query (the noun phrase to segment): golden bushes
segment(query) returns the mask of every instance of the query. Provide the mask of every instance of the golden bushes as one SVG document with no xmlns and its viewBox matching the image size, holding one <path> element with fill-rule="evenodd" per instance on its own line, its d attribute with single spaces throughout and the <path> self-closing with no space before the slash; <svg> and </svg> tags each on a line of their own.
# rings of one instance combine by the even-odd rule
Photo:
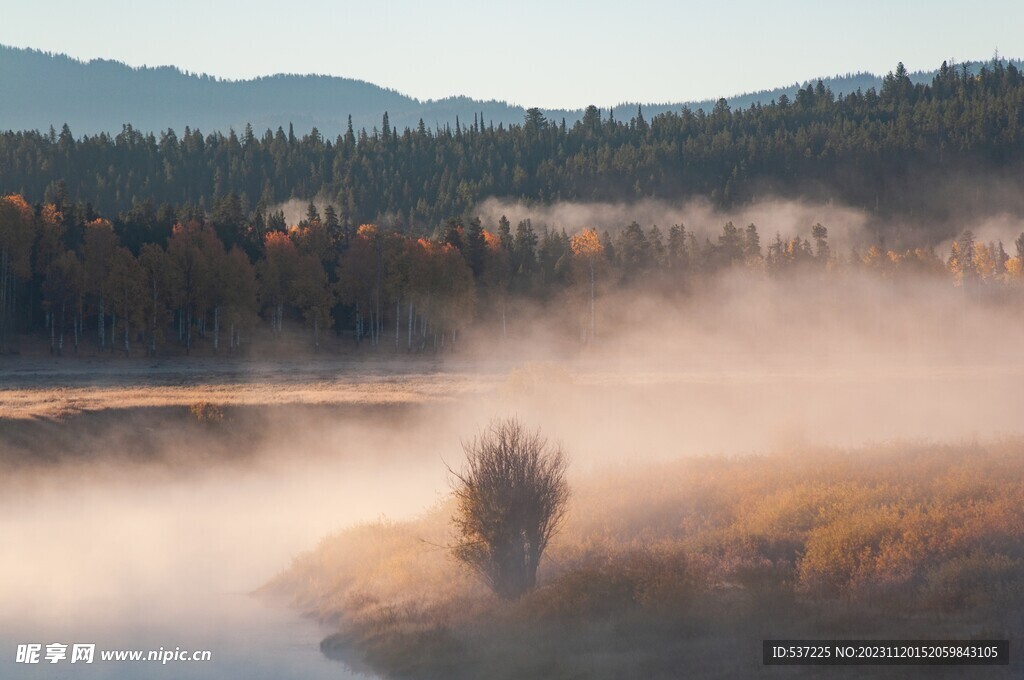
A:
<svg viewBox="0 0 1024 680">
<path fill-rule="evenodd" d="M 222 406 L 208 402 L 202 401 L 193 403 L 189 408 L 189 412 L 199 423 L 218 423 L 223 421 L 225 416 L 224 410 Z"/>
<path fill-rule="evenodd" d="M 1011 440 L 983 446 L 893 445 L 850 451 L 814 450 L 745 457 L 707 457 L 610 471 L 575 483 L 575 499 L 565 529 L 549 546 L 550 561 L 540 569 L 538 590 L 510 606 L 507 615 L 556 621 L 592 619 L 634 611 L 685 616 L 695 595 L 715 597 L 715 593 L 785 594 L 809 602 L 853 602 L 878 610 L 954 612 L 966 607 L 1004 606 L 1024 599 L 1024 440 Z M 440 625 L 456 627 L 482 614 L 493 617 L 497 603 L 439 545 L 446 544 L 445 521 L 451 508 L 439 507 L 415 522 L 359 527 L 332 538 L 298 562 L 280 581 L 303 604 L 327 620 L 348 620 L 362 630 L 424 630 Z"/>
</svg>

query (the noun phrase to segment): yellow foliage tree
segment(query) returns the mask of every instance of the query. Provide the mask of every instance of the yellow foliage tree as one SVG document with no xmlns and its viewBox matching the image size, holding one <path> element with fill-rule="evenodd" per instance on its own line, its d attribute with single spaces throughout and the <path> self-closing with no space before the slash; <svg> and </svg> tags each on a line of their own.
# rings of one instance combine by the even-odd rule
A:
<svg viewBox="0 0 1024 680">
<path fill-rule="evenodd" d="M 604 247 L 601 243 L 596 230 L 592 228 L 587 228 L 576 234 L 570 239 L 570 248 L 573 255 L 573 262 L 575 271 L 581 267 L 589 274 L 590 290 L 589 306 L 590 316 L 589 341 L 593 341 L 596 335 L 596 269 L 604 253 Z"/>
</svg>

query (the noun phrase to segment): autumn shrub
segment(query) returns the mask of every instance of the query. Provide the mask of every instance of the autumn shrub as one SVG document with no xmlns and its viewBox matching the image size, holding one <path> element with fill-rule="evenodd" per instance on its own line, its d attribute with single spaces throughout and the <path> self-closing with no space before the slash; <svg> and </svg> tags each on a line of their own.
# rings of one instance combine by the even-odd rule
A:
<svg viewBox="0 0 1024 680">
<path fill-rule="evenodd" d="M 627 571 L 606 564 L 582 567 L 560 574 L 551 582 L 535 592 L 524 603 L 524 609 L 530 616 L 538 619 L 573 620 L 591 620 L 619 612 L 636 604 L 636 582 Z"/>
<path fill-rule="evenodd" d="M 502 636 L 515 636 L 516 644 L 545 645 L 548 663 L 568 658 L 547 636 L 574 635 L 580 656 L 621 643 L 623 631 L 631 631 L 628 645 L 650 645 L 635 659 L 661 658 L 669 641 L 697 655 L 702 632 L 720 625 L 716 641 L 740 629 L 759 639 L 785 625 L 793 634 L 840 634 L 856 637 L 913 635 L 972 635 L 982 628 L 1003 637 L 1024 634 L 1012 613 L 1024 607 L 1024 439 L 969 446 L 900 443 L 849 450 L 808 449 L 756 456 L 691 458 L 665 463 L 623 466 L 574 480 L 574 502 L 558 535 L 552 537 L 539 571 L 540 587 L 511 602 L 495 597 L 443 550 L 454 501 L 410 522 L 367 524 L 326 540 L 279 579 L 279 585 L 310 610 L 372 646 L 401 638 L 406 646 L 442 655 L 454 652 L 449 640 L 473 640 L 475 653 L 508 659 Z"/>
<path fill-rule="evenodd" d="M 837 595 L 851 590 L 857 585 L 871 580 L 875 573 L 875 563 L 881 551 L 888 548 L 899 533 L 898 512 L 890 507 L 877 508 L 866 508 L 856 514 L 847 514 L 813 528 L 808 533 L 799 565 L 799 581 L 805 589 L 817 595 Z"/>
<path fill-rule="evenodd" d="M 1024 560 L 999 553 L 972 552 L 968 554 L 953 557 L 928 568 L 922 593 L 924 601 L 930 608 L 946 611 L 956 611 L 972 607 L 990 607 L 999 603 L 1008 606 L 1024 599 Z"/>
<path fill-rule="evenodd" d="M 210 402 L 200 401 L 192 404 L 189 408 L 191 414 L 199 423 L 218 423 L 223 421 L 225 416 L 223 407 Z"/>
</svg>

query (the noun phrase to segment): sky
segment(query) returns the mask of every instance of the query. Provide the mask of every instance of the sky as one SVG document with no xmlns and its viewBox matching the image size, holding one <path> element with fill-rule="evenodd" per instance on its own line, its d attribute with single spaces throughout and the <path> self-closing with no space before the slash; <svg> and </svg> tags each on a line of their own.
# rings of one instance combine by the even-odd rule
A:
<svg viewBox="0 0 1024 680">
<path fill-rule="evenodd" d="M 860 71 L 887 72 L 902 60 L 911 71 L 935 69 L 944 60 L 988 59 L 997 51 L 1005 57 L 1024 57 L 1024 1 L 996 2 L 865 0 L 856 3 L 833 0 L 739 0 L 735 1 L 607 0 L 520 0 L 498 3 L 463 0 L 343 2 L 326 0 L 248 1 L 49 0 L 42 4 L 24 0 L 4 0 L 0 43 L 67 54 L 80 59 L 109 58 L 137 66 L 172 65 L 235 80 L 276 73 L 320 73 L 361 79 L 423 99 L 460 95 L 546 108 L 577 108 L 590 104 L 606 106 L 624 102 L 656 103 L 701 100 L 775 87 L 816 77 Z"/>
</svg>

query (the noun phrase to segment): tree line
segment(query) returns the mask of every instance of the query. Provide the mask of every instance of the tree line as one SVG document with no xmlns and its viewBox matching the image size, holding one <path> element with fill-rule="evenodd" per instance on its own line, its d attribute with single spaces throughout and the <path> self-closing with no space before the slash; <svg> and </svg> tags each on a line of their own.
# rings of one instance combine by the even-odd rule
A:
<svg viewBox="0 0 1024 680">
<path fill-rule="evenodd" d="M 197 213 L 172 223 L 166 242 L 148 241 L 134 248 L 126 245 L 112 222 L 80 205 L 32 204 L 17 194 L 0 198 L 0 351 L 8 351 L 15 332 L 47 338 L 51 352 L 77 351 L 84 342 L 105 351 L 190 352 L 197 342 L 216 353 L 237 351 L 257 328 L 280 336 L 287 326 L 307 328 L 310 347 L 318 350 L 325 332 L 351 337 L 356 344 L 412 352 L 453 350 L 461 332 L 479 315 L 500 323 L 502 337 L 508 335 L 510 301 L 566 303 L 566 324 L 588 342 L 596 338 L 596 305 L 604 290 L 682 290 L 725 269 L 741 266 L 769 277 L 804 271 L 836 272 L 855 267 L 888 278 L 916 275 L 934 276 L 965 287 L 1024 283 L 1024 233 L 1013 242 L 1010 254 L 1002 242 L 981 243 L 967 230 L 955 241 L 945 262 L 933 249 L 886 250 L 876 245 L 843 257 L 830 248 L 827 227 L 815 223 L 805 235 L 783 239 L 779 233 L 764 246 L 755 223 L 741 228 L 728 221 L 715 237 L 698 235 L 684 225 L 643 227 L 635 221 L 613 233 L 584 229 L 574 234 L 521 220 L 514 228 L 506 217 L 485 228 L 480 219 L 449 218 L 433 238 L 417 237 L 368 223 L 351 230 L 340 223 L 332 205 L 322 213 L 311 203 L 299 224 L 258 232 L 250 225 L 238 225 L 241 243 L 227 244 L 219 235 L 217 222 Z"/>
<path fill-rule="evenodd" d="M 314 128 L 300 137 L 291 129 L 206 134 L 194 129 L 148 133 L 126 124 L 121 133 L 75 137 L 70 129 L 0 133 L 0 192 L 21 194 L 46 203 L 87 203 L 115 221 L 129 226 L 127 238 L 144 241 L 158 232 L 163 239 L 183 209 L 214 216 L 214 223 L 252 223 L 260 240 L 275 218 L 271 207 L 294 197 L 304 201 L 317 198 L 336 206 L 338 222 L 350 230 L 369 222 L 423 236 L 451 215 L 468 216 L 481 199 L 493 196 L 536 202 L 563 200 L 630 201 L 648 197 L 675 201 L 703 195 L 723 207 L 766 195 L 806 195 L 838 201 L 882 215 L 903 215 L 924 223 L 936 241 L 952 234 L 936 233 L 949 206 L 936 195 L 936 182 L 982 174 L 1014 180 L 1024 168 L 1024 76 L 1014 64 L 996 60 L 978 72 L 944 63 L 930 84 L 914 84 L 902 64 L 884 78 L 882 86 L 837 97 L 819 81 L 770 103 L 732 110 L 724 98 L 711 110 L 667 112 L 646 119 L 641 109 L 627 121 L 591 106 L 571 127 L 530 108 L 521 125 L 492 125 L 481 116 L 433 130 L 422 124 L 399 131 L 385 116 L 372 131 L 350 129 L 330 140 Z M 219 237 L 231 248 L 230 233 L 220 232 Z"/>
</svg>

